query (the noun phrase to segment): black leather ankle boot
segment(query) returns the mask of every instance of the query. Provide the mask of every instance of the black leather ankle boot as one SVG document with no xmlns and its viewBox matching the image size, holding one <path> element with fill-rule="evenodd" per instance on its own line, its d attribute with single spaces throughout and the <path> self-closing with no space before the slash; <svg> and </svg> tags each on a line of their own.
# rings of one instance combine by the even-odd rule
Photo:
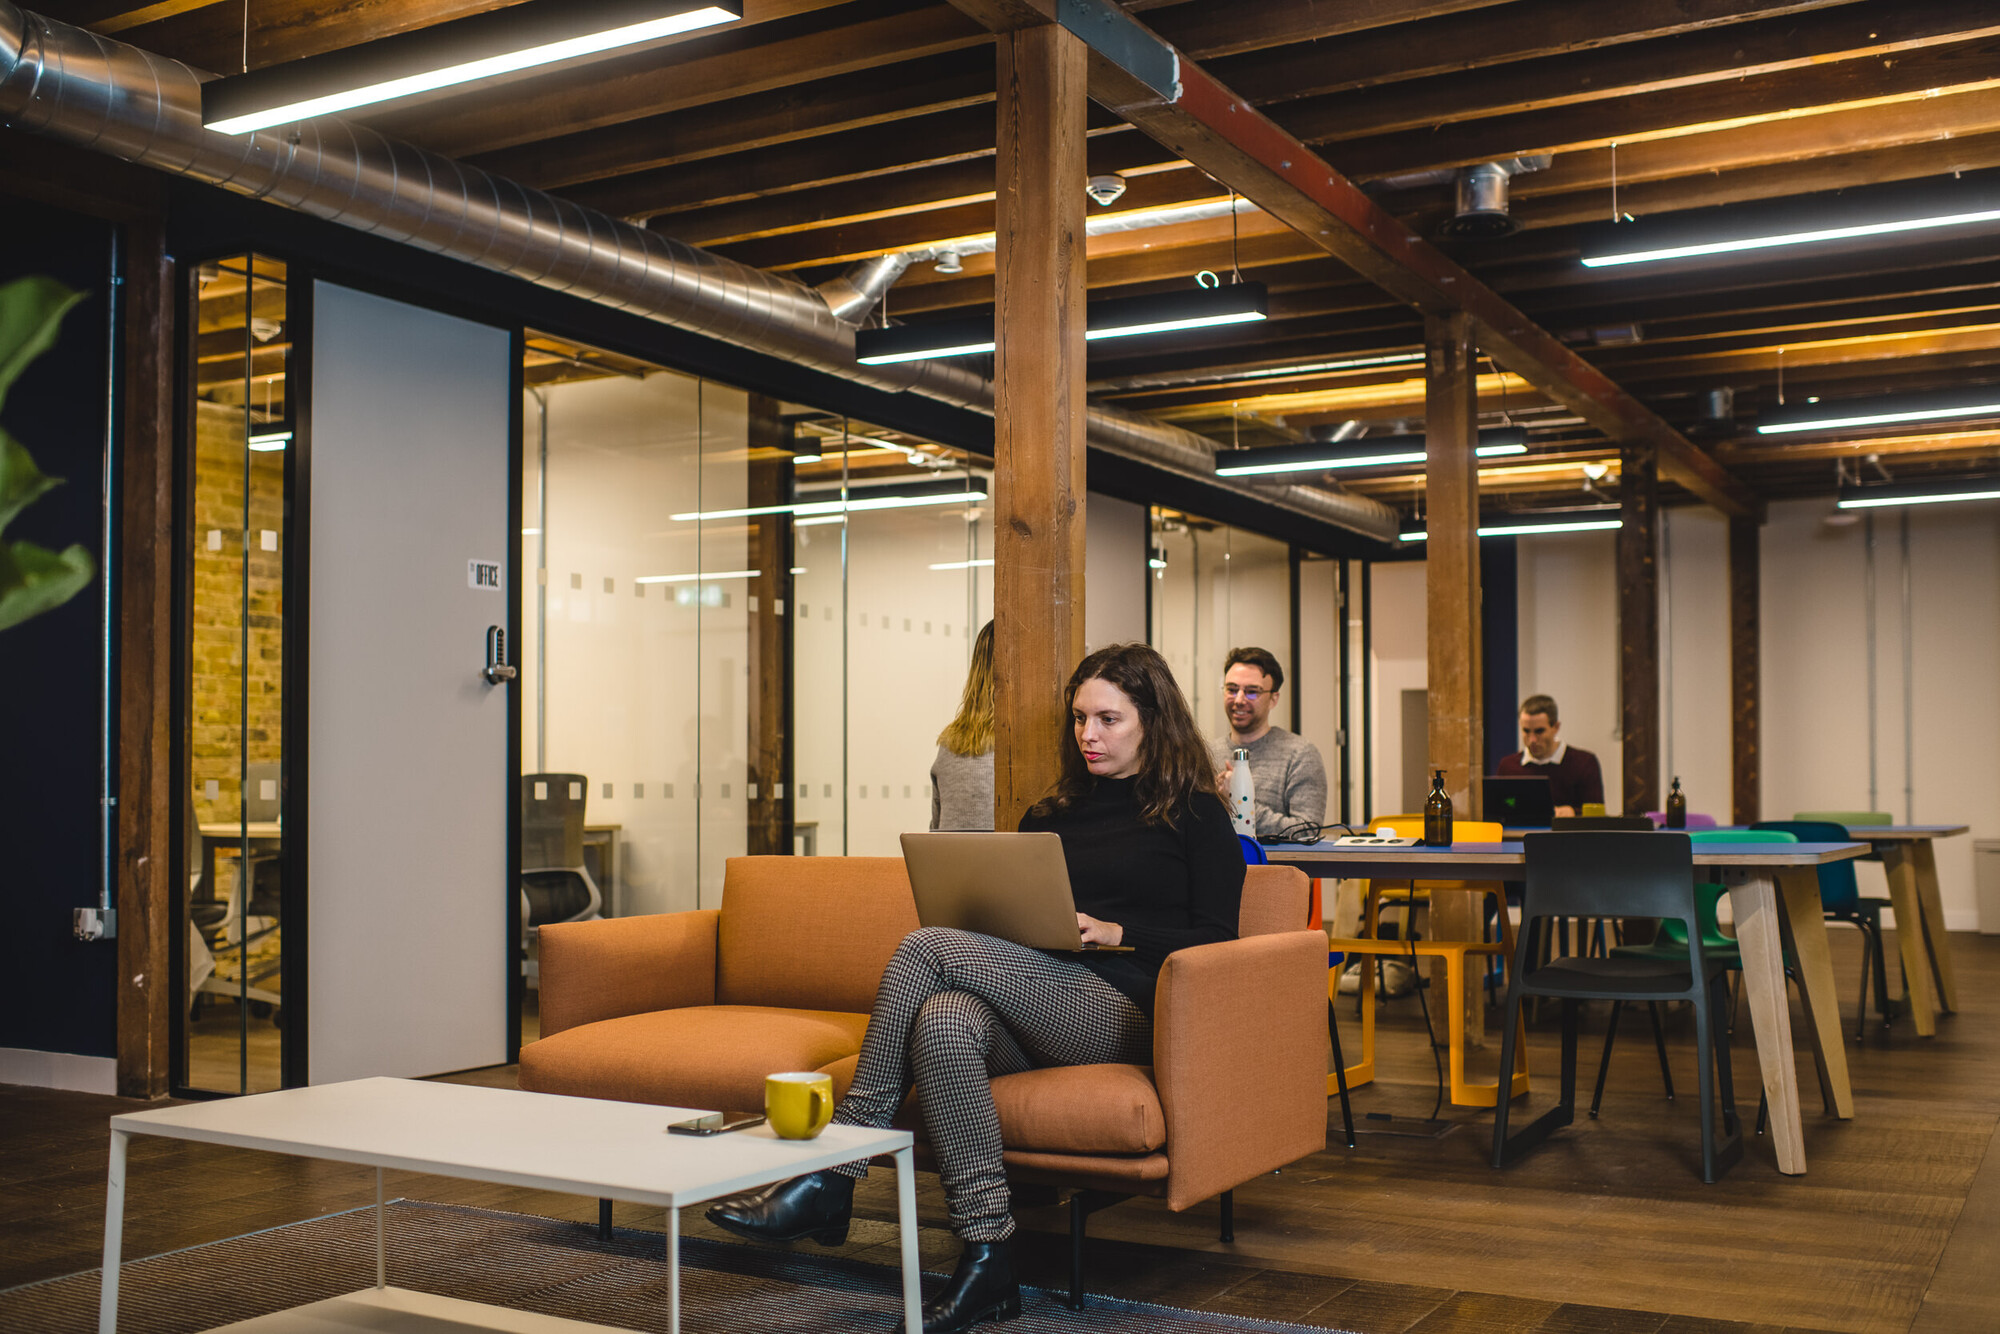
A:
<svg viewBox="0 0 2000 1334">
<path fill-rule="evenodd" d="M 760 1193 L 723 1201 L 706 1210 L 707 1220 L 728 1231 L 748 1239 L 772 1242 L 791 1242 L 810 1237 L 824 1246 L 838 1246 L 846 1241 L 852 1216 L 854 1178 L 830 1171 L 821 1171 L 787 1181 Z"/>
<path fill-rule="evenodd" d="M 1021 1315 L 1021 1302 L 1008 1240 L 988 1243 L 966 1242 L 946 1290 L 923 1306 L 923 1334 L 960 1334 L 983 1320 L 1011 1320 Z"/>
</svg>

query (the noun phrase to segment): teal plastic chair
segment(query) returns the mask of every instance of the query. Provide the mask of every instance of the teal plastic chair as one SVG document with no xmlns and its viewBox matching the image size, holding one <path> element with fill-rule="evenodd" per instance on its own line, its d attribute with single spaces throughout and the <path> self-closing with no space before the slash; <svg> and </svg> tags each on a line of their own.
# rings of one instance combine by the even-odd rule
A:
<svg viewBox="0 0 2000 1334">
<path fill-rule="evenodd" d="M 1852 926 L 1864 933 L 1864 944 L 1855 1041 L 1864 1042 L 1871 975 L 1878 1014 L 1886 1032 L 1899 1010 L 1887 992 L 1887 966 L 1882 936 L 1881 913 L 1888 901 L 1860 895 L 1853 861 L 1838 861 L 1819 866 L 1818 875 L 1824 919 Z M 1800 842 L 1847 842 L 1851 837 L 1844 823 L 1802 819 L 1760 822 L 1751 829 L 1789 832 Z M 1848 814 L 1872 817 L 1867 823 L 1888 823 L 1887 819 L 1873 820 L 1881 812 L 1844 812 Z"/>
<path fill-rule="evenodd" d="M 1735 938 L 1724 933 L 1719 926 L 1719 903 L 1727 888 L 1720 884 L 1698 882 L 1695 887 L 1697 919 L 1704 956 L 1740 972 L 1742 954 Z M 1613 957 L 1677 961 L 1687 958 L 1688 943 L 1685 923 L 1665 919 L 1658 923 L 1653 939 L 1645 944 L 1615 946 L 1610 952 Z M 1690 843 L 1697 845 L 1731 842 L 1764 843 L 1800 841 L 1794 834 L 1775 830 L 1709 830 L 1689 830 Z M 1589 1116 L 1596 1119 L 1624 1001 L 1613 1002 Z M 1675 1098 L 1666 1050 L 1661 1003 L 1649 1001 L 1649 1012 L 1667 1100 Z"/>
</svg>

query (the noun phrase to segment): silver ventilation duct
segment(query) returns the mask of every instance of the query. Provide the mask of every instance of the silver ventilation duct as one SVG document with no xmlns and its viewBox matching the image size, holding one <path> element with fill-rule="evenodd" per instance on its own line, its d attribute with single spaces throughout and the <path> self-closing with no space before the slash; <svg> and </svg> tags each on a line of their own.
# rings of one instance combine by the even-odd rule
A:
<svg viewBox="0 0 2000 1334">
<path fill-rule="evenodd" d="M 199 77 L 185 65 L 0 2 L 0 119 L 11 127 L 180 175 L 886 391 L 913 393 L 990 415 L 993 385 L 975 373 L 943 361 L 863 368 L 854 362 L 852 318 L 872 282 L 893 283 L 892 265 L 834 280 L 852 290 L 829 293 L 741 264 L 335 118 L 317 118 L 277 131 L 230 137 L 203 128 Z M 1133 414 L 1092 405 L 1086 417 L 1090 445 L 1201 477 L 1208 485 L 1212 444 L 1194 433 Z M 1241 487 L 1241 492 L 1378 540 L 1390 540 L 1396 531 L 1396 512 L 1371 500 L 1291 488 L 1285 496 Z"/>
<path fill-rule="evenodd" d="M 917 256 L 909 251 L 877 256 L 857 262 L 842 274 L 820 285 L 815 289 L 838 320 L 851 327 L 858 327 L 868 314 L 909 267 Z"/>
</svg>

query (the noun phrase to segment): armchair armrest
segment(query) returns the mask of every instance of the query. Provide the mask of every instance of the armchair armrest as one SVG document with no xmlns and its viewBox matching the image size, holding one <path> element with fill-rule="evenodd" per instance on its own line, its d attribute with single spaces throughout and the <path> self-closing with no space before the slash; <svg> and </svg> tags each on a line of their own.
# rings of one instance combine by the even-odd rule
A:
<svg viewBox="0 0 2000 1334">
<path fill-rule="evenodd" d="M 1325 1016 L 1327 973 L 1325 935 L 1303 929 L 1184 949 L 1167 958 L 1157 986 L 1154 1037 L 1155 1078 L 1167 1122 L 1168 1206 L 1177 1211 L 1326 1147 L 1326 1078 L 1331 1054 Z"/>
<path fill-rule="evenodd" d="M 544 1038 L 569 1028 L 613 1017 L 714 1003 L 718 909 L 546 925 L 540 929 L 540 1032 Z"/>
</svg>

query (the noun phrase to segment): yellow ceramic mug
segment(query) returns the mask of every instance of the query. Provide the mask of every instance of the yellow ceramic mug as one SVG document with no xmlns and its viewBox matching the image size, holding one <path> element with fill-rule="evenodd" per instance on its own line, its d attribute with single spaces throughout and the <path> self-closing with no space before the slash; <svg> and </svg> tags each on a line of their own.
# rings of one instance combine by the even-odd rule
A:
<svg viewBox="0 0 2000 1334">
<path fill-rule="evenodd" d="M 830 1076 L 822 1073 L 794 1072 L 769 1075 L 765 1082 L 765 1111 L 768 1124 L 779 1137 L 798 1140 L 814 1139 L 829 1123 L 834 1109 L 833 1086 Z"/>
</svg>

